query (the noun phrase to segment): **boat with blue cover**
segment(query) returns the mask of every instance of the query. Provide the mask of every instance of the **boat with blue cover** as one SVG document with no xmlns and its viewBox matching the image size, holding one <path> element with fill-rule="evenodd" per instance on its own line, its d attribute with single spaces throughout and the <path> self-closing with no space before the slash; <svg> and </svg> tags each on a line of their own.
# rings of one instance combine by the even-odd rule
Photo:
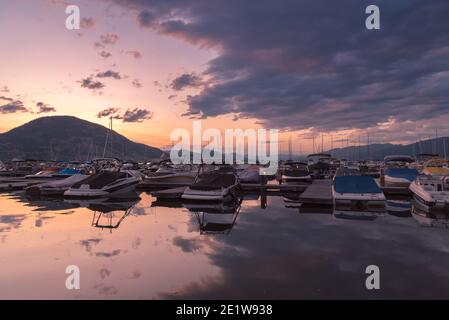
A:
<svg viewBox="0 0 449 320">
<path fill-rule="evenodd" d="M 392 187 L 408 189 L 410 183 L 416 179 L 419 174 L 418 170 L 408 167 L 411 163 L 415 162 L 413 158 L 409 156 L 403 156 L 388 156 L 384 158 L 384 179 L 386 187 Z"/>
<path fill-rule="evenodd" d="M 406 168 L 388 168 L 385 172 L 385 185 L 391 187 L 399 187 L 408 188 L 411 182 L 415 180 L 419 174 L 418 170 L 414 169 Z"/>
<path fill-rule="evenodd" d="M 66 168 L 62 170 L 61 170 L 54 174 L 53 175 L 54 178 L 67 178 L 73 176 L 73 175 L 82 174 L 82 171 L 78 169 Z"/>
<path fill-rule="evenodd" d="M 343 170 L 338 170 L 333 180 L 332 191 L 335 210 L 365 211 L 374 212 L 385 212 L 385 201 L 386 199 L 382 191 L 373 178 L 368 176 L 364 176 L 356 173 L 355 172 L 349 173 Z"/>
</svg>

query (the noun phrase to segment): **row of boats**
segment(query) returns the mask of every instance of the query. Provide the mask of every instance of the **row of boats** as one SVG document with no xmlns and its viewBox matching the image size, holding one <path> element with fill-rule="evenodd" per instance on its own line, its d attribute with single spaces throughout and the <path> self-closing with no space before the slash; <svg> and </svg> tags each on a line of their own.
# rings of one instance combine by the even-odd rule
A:
<svg viewBox="0 0 449 320">
<path fill-rule="evenodd" d="M 251 178 L 260 180 L 258 166 L 248 166 L 244 169 L 237 170 L 231 166 L 176 166 L 168 161 L 161 162 L 157 170 L 153 171 L 125 166 L 117 159 L 108 158 L 93 160 L 92 164 L 87 167 L 80 166 L 76 168 L 64 169 L 58 171 L 53 168 L 46 168 L 33 175 L 27 175 L 24 179 L 43 179 L 47 181 L 27 187 L 26 192 L 32 196 L 62 196 L 68 198 L 99 198 L 130 197 L 140 183 L 144 183 L 155 187 L 180 185 L 187 186 L 182 197 L 187 200 L 202 201 L 226 201 L 235 197 L 235 192 L 241 182 L 240 177 L 245 181 Z"/>
<path fill-rule="evenodd" d="M 262 184 L 266 182 L 259 174 L 259 165 L 241 165 L 235 166 L 219 165 L 174 165 L 168 159 L 143 165 L 129 162 L 123 163 L 116 158 L 95 159 L 90 164 L 65 164 L 65 166 L 55 166 L 41 167 L 41 171 L 31 174 L 25 175 L 25 179 L 49 180 L 27 187 L 26 192 L 31 195 L 48 196 L 61 196 L 74 198 L 126 197 L 141 185 L 164 188 L 184 187 L 181 196 L 183 200 L 202 201 L 227 201 L 234 198 L 241 184 Z M 334 206 L 355 210 L 384 211 L 386 200 L 384 190 L 404 190 L 411 192 L 418 208 L 427 212 L 441 211 L 449 213 L 449 172 L 448 161 L 431 154 L 425 161 L 406 156 L 388 156 L 381 162 L 353 162 L 333 159 L 328 154 L 315 154 L 309 156 L 305 162 L 286 161 L 281 163 L 276 175 L 268 178 L 276 178 L 280 184 L 307 185 L 318 179 L 328 179 L 332 181 L 332 195 Z M 6 170 L 5 165 L 0 164 L 0 174 Z"/>
<path fill-rule="evenodd" d="M 399 211 L 404 210 L 410 210 L 410 205 L 400 201 L 386 201 L 385 192 L 412 194 L 415 206 L 419 209 L 429 213 L 440 212 L 449 212 L 449 166 L 448 161 L 432 154 L 420 155 L 420 160 L 407 156 L 386 156 L 383 162 L 364 162 L 336 161 L 325 154 L 316 154 L 306 162 L 295 162 L 287 161 L 281 165 L 278 174 L 279 183 L 294 184 L 308 184 L 315 179 L 332 178 L 332 195 L 334 207 L 343 210 L 378 212 L 384 212 L 386 205 Z"/>
</svg>

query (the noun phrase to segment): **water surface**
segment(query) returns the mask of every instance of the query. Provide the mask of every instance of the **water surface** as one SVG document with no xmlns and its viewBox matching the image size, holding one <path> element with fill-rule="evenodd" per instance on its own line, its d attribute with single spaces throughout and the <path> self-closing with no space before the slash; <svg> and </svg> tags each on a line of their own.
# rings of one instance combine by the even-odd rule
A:
<svg viewBox="0 0 449 320">
<path fill-rule="evenodd" d="M 66 202 L 62 200 L 29 200 L 20 193 L 0 195 L 0 298 L 75 299 L 235 299 L 364 298 L 449 298 L 449 229 L 422 227 L 412 215 L 381 214 L 373 219 L 340 219 L 327 210 L 308 210 L 286 207 L 283 197 L 268 197 L 266 205 L 258 196 L 247 197 L 240 206 L 210 207 L 170 203 L 170 207 L 160 206 L 150 194 L 142 193 L 139 201 L 95 203 Z M 370 291 L 365 288 L 365 267 L 373 264 L 379 266 L 381 273 L 381 290 Z M 81 271 L 81 290 L 67 290 L 65 286 L 67 265 L 78 265 Z"/>
</svg>

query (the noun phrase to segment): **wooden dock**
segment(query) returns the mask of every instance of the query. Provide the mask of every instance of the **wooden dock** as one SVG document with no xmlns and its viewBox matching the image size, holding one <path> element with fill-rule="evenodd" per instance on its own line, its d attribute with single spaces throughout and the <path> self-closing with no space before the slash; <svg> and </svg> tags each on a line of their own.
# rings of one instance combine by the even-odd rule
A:
<svg viewBox="0 0 449 320">
<path fill-rule="evenodd" d="M 305 191 L 299 196 L 299 202 L 309 205 L 333 205 L 332 188 L 332 180 L 314 180 L 311 185 L 309 185 Z"/>
</svg>

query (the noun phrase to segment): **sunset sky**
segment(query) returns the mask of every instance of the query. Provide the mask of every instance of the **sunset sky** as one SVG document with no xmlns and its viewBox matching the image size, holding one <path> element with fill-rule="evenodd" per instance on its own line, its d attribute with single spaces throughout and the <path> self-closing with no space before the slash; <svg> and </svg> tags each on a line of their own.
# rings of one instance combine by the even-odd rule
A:
<svg viewBox="0 0 449 320">
<path fill-rule="evenodd" d="M 103 112 L 104 117 L 98 117 L 99 113 L 109 108 L 116 119 L 113 129 L 133 140 L 158 147 L 168 145 L 171 131 L 176 128 L 191 128 L 193 118 L 202 118 L 204 127 L 227 128 L 277 128 L 286 132 L 281 135 L 284 151 L 288 137 L 292 137 L 295 151 L 312 152 L 312 136 L 325 135 L 325 149 L 330 147 L 330 136 L 335 141 L 334 147 L 341 146 L 348 136 L 354 143 L 360 135 L 363 142 L 369 134 L 371 142 L 411 142 L 437 134 L 449 136 L 449 3 L 445 0 L 415 0 L 375 1 L 349 0 L 335 1 L 289 0 L 274 1 L 226 0 L 106 0 L 84 1 L 42 0 L 0 0 L 0 132 L 4 132 L 38 117 L 53 115 L 71 115 L 107 126 L 109 113 Z M 366 30 L 365 25 L 365 7 L 370 4 L 379 5 L 381 12 L 381 30 Z M 81 30 L 67 30 L 65 7 L 70 4 L 78 5 L 81 11 Z"/>
</svg>

